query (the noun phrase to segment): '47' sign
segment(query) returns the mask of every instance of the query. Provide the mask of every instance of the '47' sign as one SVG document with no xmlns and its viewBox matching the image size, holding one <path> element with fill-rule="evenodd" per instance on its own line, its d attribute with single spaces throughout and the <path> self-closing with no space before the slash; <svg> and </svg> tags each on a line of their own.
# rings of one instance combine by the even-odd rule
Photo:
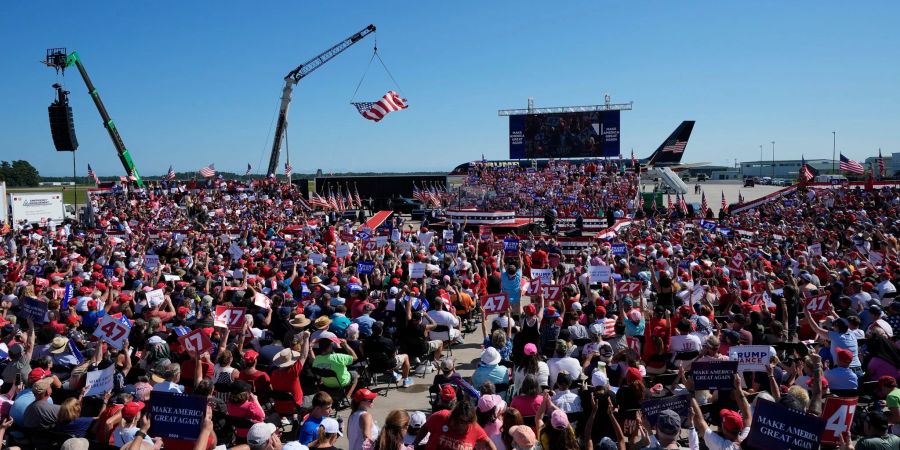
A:
<svg viewBox="0 0 900 450">
<path fill-rule="evenodd" d="M 218 327 L 226 327 L 231 330 L 242 330 L 246 308 L 240 307 L 216 306 L 214 325 Z"/>
<path fill-rule="evenodd" d="M 124 341 L 129 337 L 131 326 L 127 319 L 122 320 L 107 314 L 100 322 L 93 334 L 94 335 L 115 348 L 122 350 Z"/>
<path fill-rule="evenodd" d="M 205 352 L 212 351 L 213 345 L 209 338 L 199 329 L 193 331 L 178 338 L 181 345 L 186 350 L 192 355 L 199 355 Z"/>
<path fill-rule="evenodd" d="M 818 313 L 823 312 L 826 310 L 829 303 L 828 300 L 828 294 L 823 294 L 825 295 L 820 295 L 809 298 L 806 304 L 806 308 L 812 313 Z"/>
<path fill-rule="evenodd" d="M 482 302 L 482 307 L 485 315 L 492 314 L 501 314 L 505 312 L 509 309 L 509 304 L 508 295 L 505 293 L 487 295 Z"/>
<path fill-rule="evenodd" d="M 545 286 L 541 286 L 542 293 L 546 301 L 550 302 L 554 302 L 560 300 L 562 290 L 562 286 L 558 285 L 549 285 Z"/>
</svg>

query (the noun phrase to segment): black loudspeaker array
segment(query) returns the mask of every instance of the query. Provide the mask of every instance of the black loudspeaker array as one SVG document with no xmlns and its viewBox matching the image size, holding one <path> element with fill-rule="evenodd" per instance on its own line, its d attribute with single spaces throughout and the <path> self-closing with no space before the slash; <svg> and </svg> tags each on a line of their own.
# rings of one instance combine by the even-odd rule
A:
<svg viewBox="0 0 900 450">
<path fill-rule="evenodd" d="M 59 89 L 60 97 L 48 107 L 49 120 L 53 142 L 57 151 L 73 151 L 77 150 L 78 144 L 75 132 L 73 114 L 72 109 L 69 105 L 64 91 Z"/>
</svg>

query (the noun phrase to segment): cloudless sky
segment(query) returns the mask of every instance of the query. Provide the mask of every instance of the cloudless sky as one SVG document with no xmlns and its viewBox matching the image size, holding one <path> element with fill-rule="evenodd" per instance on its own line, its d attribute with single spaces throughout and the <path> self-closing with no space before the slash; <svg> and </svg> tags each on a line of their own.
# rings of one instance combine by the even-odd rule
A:
<svg viewBox="0 0 900 450">
<path fill-rule="evenodd" d="M 76 69 L 60 77 L 39 62 L 49 46 L 77 50 L 143 175 L 160 175 L 173 163 L 177 171 L 194 171 L 212 162 L 221 170 L 243 173 L 247 163 L 263 173 L 268 162 L 273 123 L 285 73 L 371 23 L 376 24 L 378 49 L 411 107 L 376 123 L 362 119 L 349 102 L 371 56 L 375 40 L 369 36 L 304 79 L 295 90 L 289 117 L 289 149 L 294 172 L 450 170 L 460 163 L 481 158 L 502 159 L 508 157 L 508 122 L 496 110 L 525 107 L 530 96 L 538 107 L 601 104 L 605 92 L 616 102 L 634 101 L 634 110 L 621 113 L 622 151 L 645 158 L 684 119 L 697 121 L 684 161 L 720 164 L 759 159 L 759 144 L 764 144 L 764 158 L 771 158 L 773 139 L 778 159 L 831 158 L 833 129 L 837 131 L 837 149 L 858 160 L 882 152 L 900 151 L 900 33 L 896 31 L 900 10 L 898 2 L 729 2 L 491 1 L 483 2 L 377 1 L 316 2 L 308 1 L 88 1 L 0 2 L 0 160 L 27 159 L 45 176 L 70 175 L 71 157 L 54 151 L 45 110 L 55 96 L 51 84 L 61 79 L 70 91 L 79 143 L 78 172 L 82 177 L 89 162 L 100 175 L 123 175 L 114 149 Z M 396 86 L 375 61 L 359 91 L 356 101 L 374 101 Z"/>
</svg>

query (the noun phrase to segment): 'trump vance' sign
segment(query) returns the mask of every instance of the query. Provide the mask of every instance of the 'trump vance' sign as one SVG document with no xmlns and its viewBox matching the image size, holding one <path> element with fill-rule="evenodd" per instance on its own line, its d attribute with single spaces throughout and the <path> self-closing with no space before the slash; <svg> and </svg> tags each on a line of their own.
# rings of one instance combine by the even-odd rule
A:
<svg viewBox="0 0 900 450">
<path fill-rule="evenodd" d="M 740 372 L 749 371 L 754 371 L 765 372 L 772 356 L 771 347 L 763 345 L 743 345 L 729 348 L 729 355 L 730 359 L 738 361 L 738 369 Z"/>
</svg>

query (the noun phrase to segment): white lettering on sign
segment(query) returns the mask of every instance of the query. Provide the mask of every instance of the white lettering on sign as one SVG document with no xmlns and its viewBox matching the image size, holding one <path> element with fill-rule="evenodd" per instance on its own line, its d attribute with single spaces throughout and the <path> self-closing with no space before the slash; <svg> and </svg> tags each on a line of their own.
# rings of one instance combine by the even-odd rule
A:
<svg viewBox="0 0 900 450">
<path fill-rule="evenodd" d="M 504 293 L 499 293 L 486 296 L 483 301 L 482 306 L 485 315 L 494 314 L 501 314 L 507 311 L 509 308 L 508 294 Z"/>
</svg>

